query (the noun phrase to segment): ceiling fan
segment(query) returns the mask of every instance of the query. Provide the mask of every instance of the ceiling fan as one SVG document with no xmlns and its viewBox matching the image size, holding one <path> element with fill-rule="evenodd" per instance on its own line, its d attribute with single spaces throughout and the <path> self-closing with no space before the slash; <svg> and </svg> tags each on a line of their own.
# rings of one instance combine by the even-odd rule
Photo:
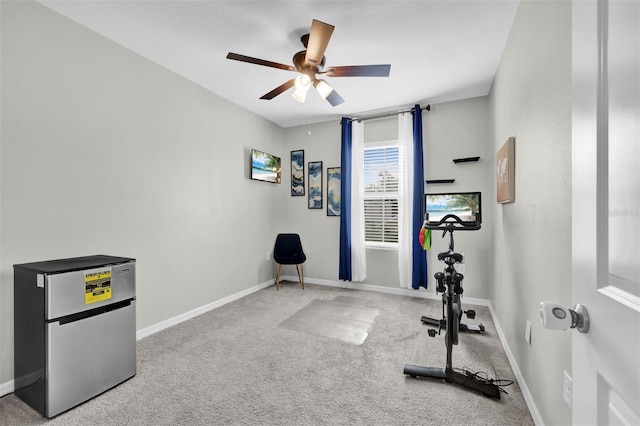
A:
<svg viewBox="0 0 640 426">
<path fill-rule="evenodd" d="M 229 52 L 226 58 L 228 59 L 301 73 L 298 77 L 291 79 L 259 98 L 270 100 L 292 87 L 296 88 L 292 96 L 297 101 L 304 102 L 311 85 L 315 87 L 322 98 L 327 100 L 333 106 L 337 106 L 345 101 L 325 80 L 316 77 L 324 75 L 331 77 L 389 77 L 391 64 L 369 65 L 335 66 L 324 69 L 326 59 L 324 54 L 335 26 L 313 19 L 310 32 L 301 37 L 301 41 L 305 49 L 294 54 L 292 66 Z"/>
</svg>

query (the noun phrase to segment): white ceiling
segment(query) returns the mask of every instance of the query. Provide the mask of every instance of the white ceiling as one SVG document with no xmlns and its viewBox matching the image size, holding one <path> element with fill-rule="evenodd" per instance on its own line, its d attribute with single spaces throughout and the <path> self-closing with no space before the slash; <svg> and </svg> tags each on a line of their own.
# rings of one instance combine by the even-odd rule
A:
<svg viewBox="0 0 640 426">
<path fill-rule="evenodd" d="M 488 94 L 520 0 L 414 0 L 298 1 L 142 0 L 132 1 L 110 0 L 39 0 L 42 4 L 215 93 L 283 127 L 334 120 L 344 116 L 355 116 L 386 111 L 416 104 L 438 103 Z M 304 49 L 299 38 L 309 30 L 313 18 L 334 25 L 335 29 L 325 53 L 326 67 L 348 65 L 391 64 L 390 77 L 325 77 L 346 102 L 333 108 L 316 93 L 309 93 L 305 105 L 291 99 L 293 88 L 271 100 L 259 100 L 261 96 L 295 76 L 293 72 L 226 59 L 227 52 L 232 52 L 289 65 L 295 52 Z"/>
</svg>

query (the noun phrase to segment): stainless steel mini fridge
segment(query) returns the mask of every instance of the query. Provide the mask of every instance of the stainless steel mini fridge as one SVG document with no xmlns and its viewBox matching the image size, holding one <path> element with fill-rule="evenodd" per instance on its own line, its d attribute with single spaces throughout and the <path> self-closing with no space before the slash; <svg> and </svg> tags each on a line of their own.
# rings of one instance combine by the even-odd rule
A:
<svg viewBox="0 0 640 426">
<path fill-rule="evenodd" d="M 96 255 L 14 265 L 14 336 L 15 394 L 45 417 L 52 417 L 94 397 L 136 375 L 135 279 L 136 259 L 102 255 Z"/>
</svg>

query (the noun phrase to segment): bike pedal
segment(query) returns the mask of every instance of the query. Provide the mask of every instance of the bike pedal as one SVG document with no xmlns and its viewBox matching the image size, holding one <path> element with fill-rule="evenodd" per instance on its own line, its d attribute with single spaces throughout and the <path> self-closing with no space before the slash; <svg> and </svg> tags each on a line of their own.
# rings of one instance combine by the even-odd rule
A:
<svg viewBox="0 0 640 426">
<path fill-rule="evenodd" d="M 437 333 L 438 332 L 434 329 L 430 329 L 429 328 L 428 333 L 430 337 L 435 337 Z"/>
</svg>

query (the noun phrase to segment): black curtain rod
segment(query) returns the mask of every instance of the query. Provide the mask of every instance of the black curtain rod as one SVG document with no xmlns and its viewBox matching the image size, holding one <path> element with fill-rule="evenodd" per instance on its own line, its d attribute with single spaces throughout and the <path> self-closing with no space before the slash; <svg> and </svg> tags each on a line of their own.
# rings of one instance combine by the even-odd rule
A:
<svg viewBox="0 0 640 426">
<path fill-rule="evenodd" d="M 359 118 L 352 118 L 348 119 L 352 122 L 355 121 L 365 121 L 367 120 L 383 118 L 404 113 L 411 112 L 413 111 L 413 108 L 409 109 L 403 110 L 399 110 L 395 112 L 390 112 L 367 116 Z M 430 106 L 429 104 L 419 110 L 423 111 L 422 110 L 430 111 Z"/>
</svg>

